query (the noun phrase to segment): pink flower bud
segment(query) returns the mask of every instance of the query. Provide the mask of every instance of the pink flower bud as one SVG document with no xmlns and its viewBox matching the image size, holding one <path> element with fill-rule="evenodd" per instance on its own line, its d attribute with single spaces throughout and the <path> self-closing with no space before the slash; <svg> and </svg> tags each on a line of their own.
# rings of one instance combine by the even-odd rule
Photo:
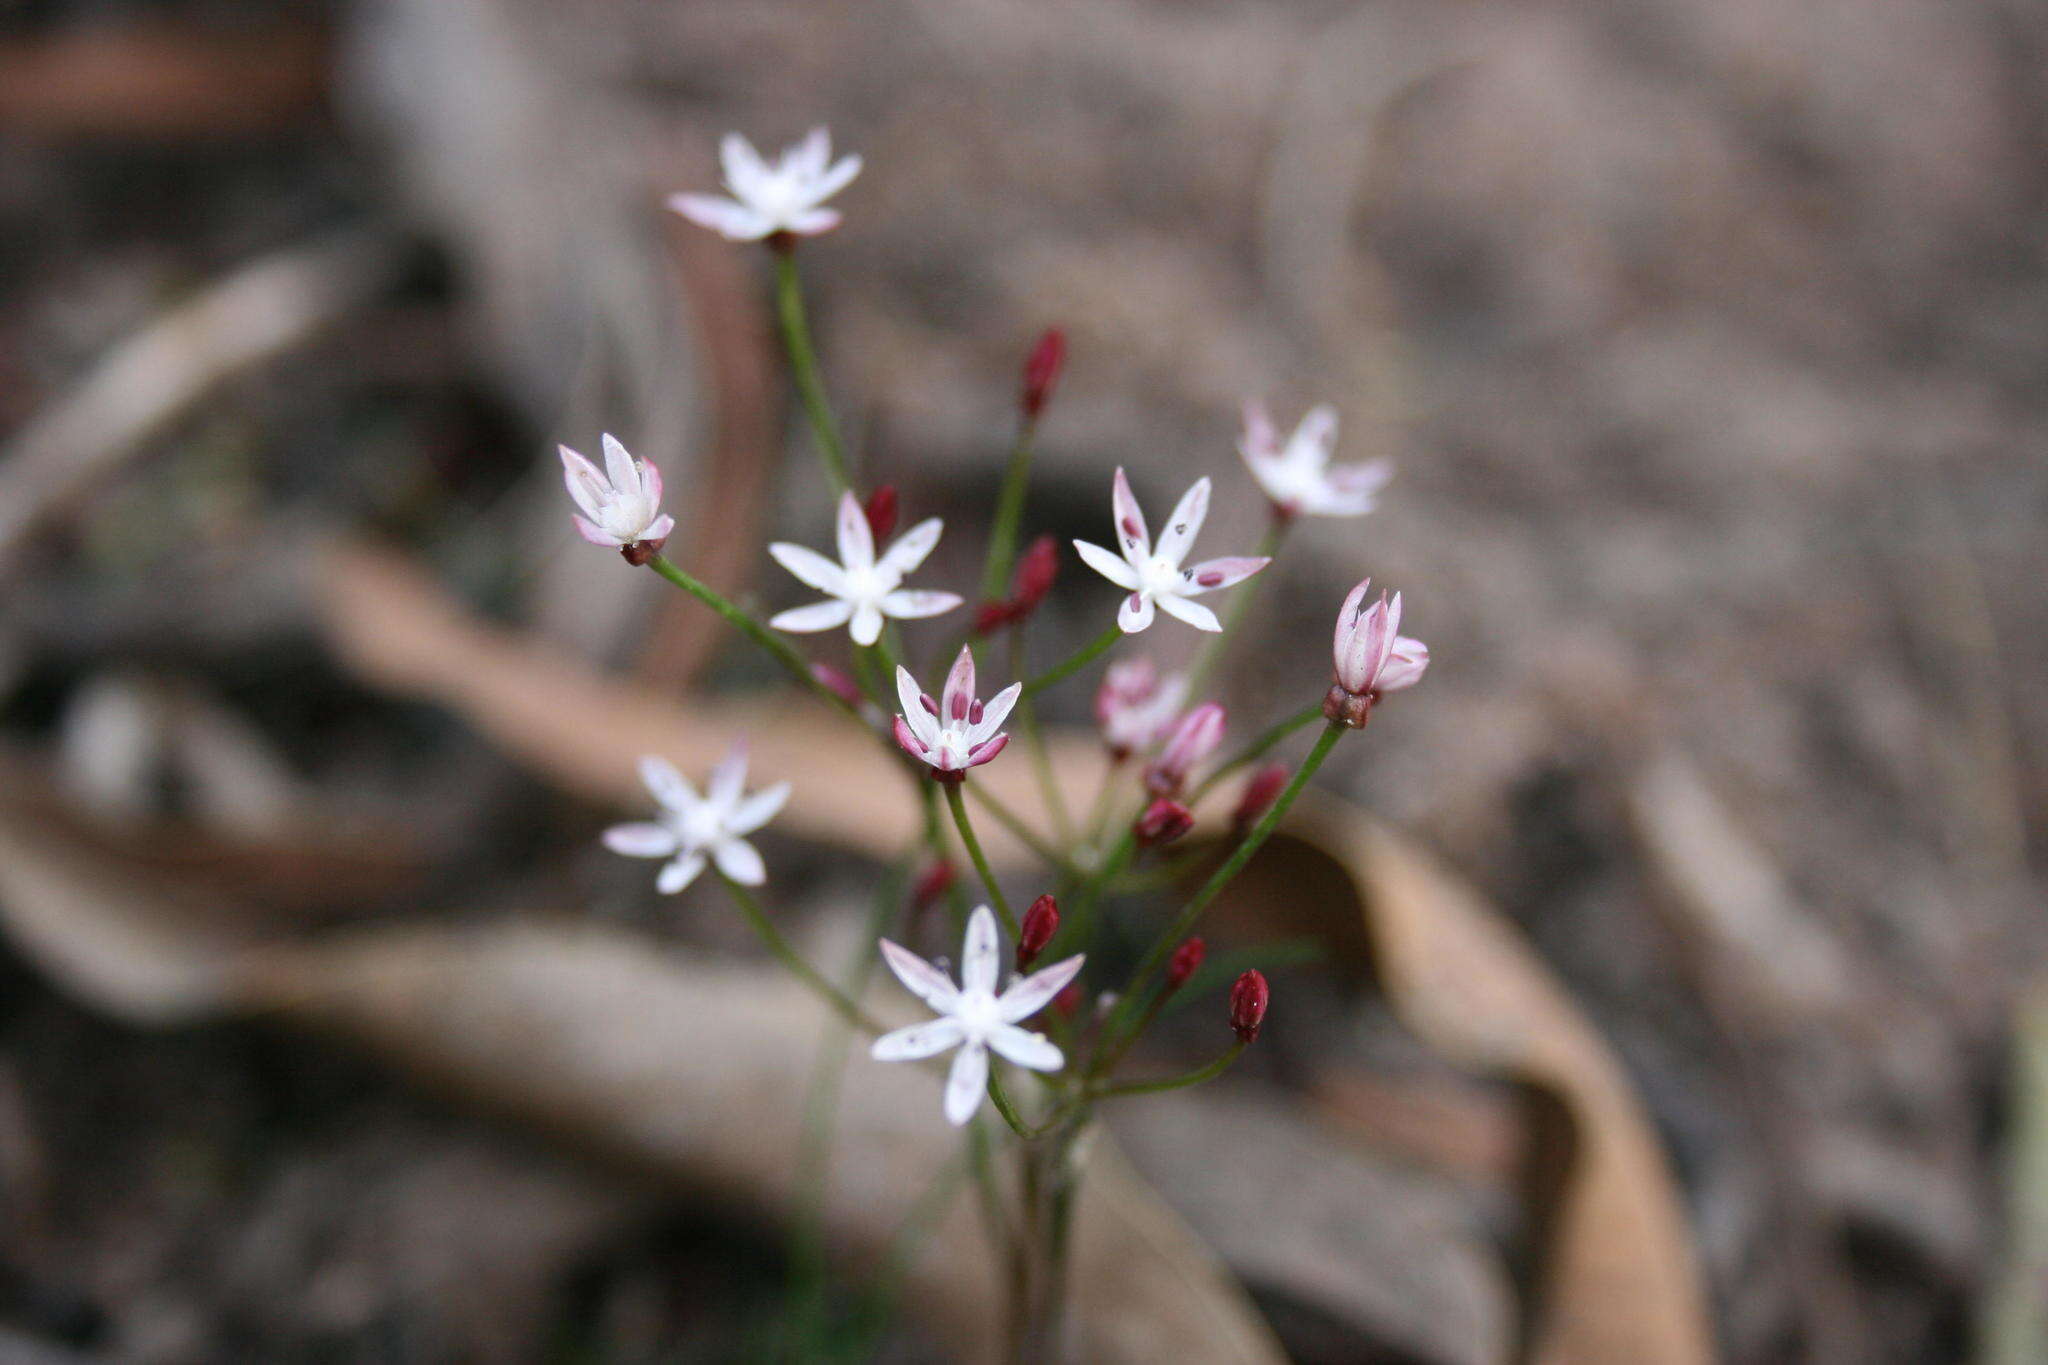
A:
<svg viewBox="0 0 2048 1365">
<path fill-rule="evenodd" d="M 1027 420 L 1035 420 L 1046 404 L 1063 368 L 1066 346 L 1063 332 L 1058 328 L 1049 328 L 1041 336 L 1028 357 L 1024 370 L 1020 407 Z"/>
<path fill-rule="evenodd" d="M 1187 807 L 1172 799 L 1160 798 L 1154 800 L 1138 818 L 1134 825 L 1134 834 L 1141 847 L 1153 847 L 1173 842 L 1186 834 L 1193 826 L 1193 815 Z"/>
<path fill-rule="evenodd" d="M 863 505 L 862 510 L 875 542 L 886 541 L 896 527 L 899 517 L 899 497 L 894 485 L 884 484 L 874 490 Z"/>
<path fill-rule="evenodd" d="M 1054 997 L 1051 1008 L 1063 1018 L 1072 1020 L 1079 1011 L 1083 1001 L 1083 991 L 1078 981 L 1069 984 Z"/>
<path fill-rule="evenodd" d="M 1268 1007 L 1270 994 L 1267 981 L 1258 970 L 1247 970 L 1235 981 L 1229 996 L 1229 1022 L 1240 1041 L 1247 1044 L 1255 1040 L 1259 1033 Z"/>
<path fill-rule="evenodd" d="M 1146 770 L 1145 780 L 1148 790 L 1159 796 L 1176 795 L 1183 789 L 1194 767 L 1207 758 L 1222 741 L 1227 715 L 1219 703 L 1206 703 L 1189 711 L 1173 728 L 1160 755 Z"/>
<path fill-rule="evenodd" d="M 1335 683 L 1324 704 L 1325 715 L 1334 722 L 1360 729 L 1366 724 L 1371 708 L 1384 694 L 1414 685 L 1429 665 L 1429 650 L 1421 641 L 1398 634 L 1402 613 L 1402 596 L 1381 594 L 1377 602 L 1367 605 L 1365 599 L 1371 583 L 1368 578 L 1354 587 L 1341 608 L 1336 627 L 1333 647 Z"/>
<path fill-rule="evenodd" d="M 995 601 L 982 603 L 977 609 L 972 629 L 974 634 L 984 636 L 1004 628 L 1016 619 L 1016 610 L 1013 603 L 1006 601 Z"/>
<path fill-rule="evenodd" d="M 1056 935 L 1060 924 L 1060 917 L 1055 897 L 1050 894 L 1038 896 L 1022 918 L 1016 952 L 1017 970 L 1026 971 Z"/>
<path fill-rule="evenodd" d="M 1036 609 L 1049 593 L 1056 579 L 1059 567 L 1058 542 L 1054 536 L 1045 534 L 1036 538 L 1019 559 L 1013 581 L 1012 606 L 1020 620 Z"/>
<path fill-rule="evenodd" d="M 1166 990 L 1170 992 L 1177 990 L 1199 969 L 1206 957 L 1206 946 L 1204 940 L 1198 937 L 1191 937 L 1180 944 L 1170 959 L 1166 975 Z"/>
<path fill-rule="evenodd" d="M 956 868 L 950 860 L 940 859 L 929 865 L 917 878 L 912 891 L 912 905 L 918 911 L 927 910 L 937 903 L 950 889 L 957 875 Z"/>
<path fill-rule="evenodd" d="M 833 665 L 820 662 L 811 664 L 812 677 L 850 706 L 858 707 L 862 700 L 859 689 L 853 678 Z"/>
<path fill-rule="evenodd" d="M 1269 809 L 1289 780 L 1289 772 L 1285 765 L 1277 762 L 1270 762 L 1258 768 L 1246 782 L 1232 818 L 1233 828 L 1240 835 L 1249 830 Z"/>
</svg>

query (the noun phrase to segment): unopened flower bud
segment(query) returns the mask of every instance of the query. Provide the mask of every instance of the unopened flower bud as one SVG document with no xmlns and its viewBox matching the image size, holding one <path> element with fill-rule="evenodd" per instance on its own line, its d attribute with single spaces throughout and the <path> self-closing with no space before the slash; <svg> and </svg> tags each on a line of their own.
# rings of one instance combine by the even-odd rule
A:
<svg viewBox="0 0 2048 1365">
<path fill-rule="evenodd" d="M 939 901 L 951 887 L 957 874 L 955 866 L 950 860 L 940 859 L 929 865 L 917 878 L 912 891 L 912 906 L 920 912 L 929 909 Z"/>
<path fill-rule="evenodd" d="M 1037 897 L 1022 918 L 1016 952 L 1017 970 L 1026 971 L 1051 941 L 1059 929 L 1060 917 L 1055 897 L 1049 893 Z"/>
<path fill-rule="evenodd" d="M 1167 992 L 1178 990 L 1199 969 L 1206 957 L 1206 944 L 1199 936 L 1186 939 L 1175 951 L 1169 961 L 1165 981 Z"/>
<path fill-rule="evenodd" d="M 1152 847 L 1173 842 L 1187 833 L 1192 827 L 1194 820 L 1189 808 L 1172 799 L 1160 798 L 1154 800 L 1137 819 L 1134 826 L 1134 833 L 1139 846 Z"/>
<path fill-rule="evenodd" d="M 1387 693 L 1411 686 L 1421 678 L 1429 663 L 1429 650 L 1421 641 L 1397 634 L 1402 616 L 1402 596 L 1382 594 L 1376 603 L 1366 604 L 1370 579 L 1357 583 L 1341 607 L 1333 643 L 1335 683 L 1324 701 L 1324 714 L 1333 722 L 1361 729 L 1369 717 L 1371 706 Z"/>
<path fill-rule="evenodd" d="M 1181 791 L 1193 769 L 1213 752 L 1223 738 L 1226 720 L 1225 710 L 1219 703 L 1206 703 L 1189 711 L 1173 728 L 1159 756 L 1145 771 L 1147 789 L 1159 796 L 1173 796 Z"/>
<path fill-rule="evenodd" d="M 977 607 L 972 629 L 975 634 L 984 636 L 1006 627 L 1016 619 L 1016 609 L 1014 603 L 1007 601 L 992 601 L 983 603 Z"/>
<path fill-rule="evenodd" d="M 874 539 L 878 542 L 887 540 L 897 526 L 899 515 L 899 499 L 897 490 L 894 485 L 884 484 L 875 489 L 861 507 Z"/>
<path fill-rule="evenodd" d="M 1246 782 L 1232 818 L 1233 828 L 1240 835 L 1249 830 L 1269 809 L 1285 786 L 1289 778 L 1289 772 L 1285 765 L 1277 762 L 1270 762 L 1258 768 Z"/>
<path fill-rule="evenodd" d="M 1241 1042 L 1250 1043 L 1258 1037 L 1268 1006 L 1270 994 L 1268 984 L 1261 972 L 1249 969 L 1236 979 L 1229 996 L 1229 1023 Z"/>
<path fill-rule="evenodd" d="M 1049 328 L 1041 336 L 1026 361 L 1019 406 L 1027 420 L 1035 420 L 1044 408 L 1063 368 L 1066 347 L 1063 331 L 1058 328 Z"/>
<path fill-rule="evenodd" d="M 814 679 L 850 706 L 859 707 L 862 701 L 861 693 L 854 679 L 842 670 L 830 664 L 819 662 L 811 664 L 811 673 Z"/>
<path fill-rule="evenodd" d="M 1078 981 L 1069 984 L 1058 993 L 1052 1002 L 1051 1008 L 1063 1018 L 1072 1020 L 1079 1011 L 1083 1002 L 1083 991 Z"/>
<path fill-rule="evenodd" d="M 1019 559 L 1013 581 L 1012 604 L 1020 619 L 1035 610 L 1049 593 L 1056 579 L 1059 566 L 1058 541 L 1052 534 L 1043 534 L 1033 540 Z"/>
</svg>

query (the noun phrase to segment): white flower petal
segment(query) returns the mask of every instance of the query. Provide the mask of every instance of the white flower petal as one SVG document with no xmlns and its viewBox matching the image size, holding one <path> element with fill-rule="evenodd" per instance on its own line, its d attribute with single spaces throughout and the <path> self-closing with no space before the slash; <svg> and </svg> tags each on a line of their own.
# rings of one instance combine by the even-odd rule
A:
<svg viewBox="0 0 2048 1365">
<path fill-rule="evenodd" d="M 1188 489 L 1177 504 L 1156 546 L 1155 555 L 1177 566 L 1185 557 L 1207 516 L 1212 488 L 1211 480 L 1204 476 Z"/>
<path fill-rule="evenodd" d="M 617 547 L 623 544 L 618 537 L 612 535 L 580 515 L 572 515 L 572 521 L 580 536 L 590 543 L 611 547 Z"/>
<path fill-rule="evenodd" d="M 884 615 L 899 619 L 920 619 L 943 614 L 959 606 L 963 599 L 956 594 L 944 591 L 899 589 L 886 594 L 878 604 Z"/>
<path fill-rule="evenodd" d="M 750 199 L 771 176 L 771 172 L 749 140 L 737 132 L 729 132 L 722 137 L 720 145 L 721 165 L 728 186 L 737 196 Z"/>
<path fill-rule="evenodd" d="M 640 822 L 616 825 L 606 830 L 602 837 L 606 847 L 619 854 L 635 857 L 670 857 L 677 851 L 678 843 L 675 833 L 666 826 L 653 823 Z"/>
<path fill-rule="evenodd" d="M 762 828 L 780 812 L 791 792 L 791 784 L 785 781 L 777 783 L 738 802 L 726 822 L 726 827 L 732 834 L 742 836 Z"/>
<path fill-rule="evenodd" d="M 854 608 L 850 628 L 851 637 L 858 645 L 871 646 L 879 639 L 883 625 L 883 615 L 877 603 L 870 601 L 862 601 Z"/>
<path fill-rule="evenodd" d="M 857 154 L 851 154 L 840 159 L 821 175 L 812 187 L 814 202 L 821 201 L 842 189 L 858 175 L 863 167 L 862 157 Z"/>
<path fill-rule="evenodd" d="M 590 460 L 565 445 L 559 445 L 558 449 L 564 468 L 565 484 L 575 503 L 584 514 L 593 520 L 602 520 L 604 508 L 610 499 L 610 489 L 602 474 Z"/>
<path fill-rule="evenodd" d="M 922 521 L 899 537 L 884 554 L 879 562 L 879 568 L 886 573 L 893 572 L 898 581 L 915 571 L 926 559 L 938 543 L 943 531 L 943 520 L 935 517 Z"/>
<path fill-rule="evenodd" d="M 1334 448 L 1338 432 L 1338 414 L 1333 405 L 1319 403 L 1302 418 L 1288 444 L 1285 457 L 1307 469 L 1322 470 Z"/>
<path fill-rule="evenodd" d="M 1223 629 L 1215 613 L 1205 606 L 1177 595 L 1169 594 L 1161 597 L 1158 602 L 1161 609 L 1200 630 L 1217 633 Z"/>
<path fill-rule="evenodd" d="M 981 722 L 971 727 L 969 734 L 969 746 L 977 746 L 991 738 L 997 733 L 1011 712 L 1022 691 L 1022 683 L 1012 683 L 985 704 Z"/>
<path fill-rule="evenodd" d="M 787 230 L 800 236 L 814 236 L 834 229 L 842 222 L 842 214 L 837 210 L 822 208 L 811 208 L 787 214 L 784 224 Z"/>
<path fill-rule="evenodd" d="M 1119 609 L 1118 624 L 1123 631 L 1128 634 L 1140 632 L 1148 628 L 1154 620 L 1154 608 L 1151 596 L 1134 592 L 1126 596 Z"/>
<path fill-rule="evenodd" d="M 605 460 L 607 476 L 612 487 L 617 493 L 628 494 L 638 491 L 640 487 L 640 477 L 638 465 L 620 441 L 609 433 L 603 433 L 600 438 Z"/>
<path fill-rule="evenodd" d="M 768 623 L 772 628 L 793 633 L 808 633 L 826 630 L 845 624 L 855 611 L 852 603 L 835 599 L 783 611 L 772 617 Z"/>
<path fill-rule="evenodd" d="M 683 812 L 701 803 L 693 785 L 666 759 L 655 755 L 645 755 L 638 760 L 638 771 L 644 785 L 660 804 L 668 809 Z"/>
<path fill-rule="evenodd" d="M 1143 513 L 1133 493 L 1123 467 L 1116 468 L 1113 483 L 1113 518 L 1117 529 L 1119 545 L 1125 558 L 1134 564 L 1150 557 L 1150 540 Z"/>
<path fill-rule="evenodd" d="M 731 747 L 714 768 L 707 783 L 706 795 L 709 802 L 727 812 L 737 805 L 744 788 L 748 764 L 747 746 L 743 740 Z"/>
<path fill-rule="evenodd" d="M 890 940 L 882 939 L 878 945 L 887 965 L 905 987 L 938 1013 L 950 1013 L 957 1007 L 960 996 L 958 988 L 934 965 Z"/>
<path fill-rule="evenodd" d="M 1000 997 L 998 1002 L 1001 1018 L 1008 1023 L 1015 1024 L 1031 1017 L 1047 1006 L 1079 973 L 1085 961 L 1084 955 L 1077 955 L 1044 968 L 1016 982 Z"/>
<path fill-rule="evenodd" d="M 837 508 L 835 532 L 840 561 L 849 574 L 859 574 L 872 569 L 875 564 L 872 531 L 862 506 L 850 491 L 843 493 Z"/>
<path fill-rule="evenodd" d="M 1122 558 L 1094 544 L 1077 539 L 1073 543 L 1080 556 L 1087 565 L 1119 587 L 1127 591 L 1136 591 L 1139 586 L 1139 579 L 1133 568 Z"/>
<path fill-rule="evenodd" d="M 943 1110 L 948 1121 L 957 1127 L 965 1125 L 979 1108 L 987 1084 L 989 1065 L 986 1047 L 981 1042 L 970 1042 L 962 1046 L 950 1070 L 944 1093 Z"/>
<path fill-rule="evenodd" d="M 876 1038 L 871 1048 L 871 1057 L 881 1061 L 913 1061 L 933 1056 L 961 1043 L 965 1036 L 964 1028 L 957 1019 L 943 1017 L 922 1023 L 900 1028 Z"/>
<path fill-rule="evenodd" d="M 969 917 L 963 945 L 961 972 L 961 989 L 966 992 L 978 991 L 993 992 L 1000 972 L 1000 953 L 995 915 L 986 904 L 976 908 Z"/>
<path fill-rule="evenodd" d="M 765 865 L 757 850 L 744 839 L 730 838 L 719 842 L 711 851 L 721 873 L 735 882 L 750 886 L 761 885 L 766 879 Z"/>
<path fill-rule="evenodd" d="M 676 194 L 667 201 L 671 209 L 698 225 L 716 232 L 729 240 L 739 242 L 759 240 L 775 228 L 772 221 L 745 205 L 725 198 L 701 194 Z"/>
<path fill-rule="evenodd" d="M 663 894 L 675 894 L 689 885 L 702 871 L 706 864 L 705 856 L 700 852 L 693 850 L 662 867 L 657 879 L 657 890 Z"/>
<path fill-rule="evenodd" d="M 937 720 L 923 705 L 921 690 L 906 669 L 898 665 L 896 678 L 898 697 L 902 716 L 914 735 L 928 747 L 936 745 L 940 728 Z"/>
<path fill-rule="evenodd" d="M 1044 1036 L 1012 1025 L 1003 1025 L 990 1035 L 988 1043 L 998 1054 L 1017 1065 L 1040 1071 L 1058 1071 L 1064 1064 L 1064 1058 L 1060 1049 Z"/>
<path fill-rule="evenodd" d="M 821 554 L 806 547 L 786 542 L 775 542 L 768 547 L 770 555 L 784 568 L 806 585 L 833 596 L 840 596 L 846 592 L 847 576 L 842 567 Z"/>
</svg>

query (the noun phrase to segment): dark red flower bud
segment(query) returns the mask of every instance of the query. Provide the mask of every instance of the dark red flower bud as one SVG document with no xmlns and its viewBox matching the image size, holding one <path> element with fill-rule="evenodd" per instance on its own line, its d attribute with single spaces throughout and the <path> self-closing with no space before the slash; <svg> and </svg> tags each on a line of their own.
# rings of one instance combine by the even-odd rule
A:
<svg viewBox="0 0 2048 1365">
<path fill-rule="evenodd" d="M 1206 956 L 1206 944 L 1199 936 L 1186 939 L 1175 951 L 1170 959 L 1166 975 L 1166 988 L 1169 992 L 1179 989 L 1201 966 Z"/>
<path fill-rule="evenodd" d="M 811 665 L 812 676 L 822 685 L 851 706 L 858 707 L 862 700 L 858 686 L 852 678 L 842 670 L 830 664 L 819 662 Z"/>
<path fill-rule="evenodd" d="M 1060 924 L 1060 917 L 1055 897 L 1050 894 L 1043 894 L 1034 901 L 1022 919 L 1016 952 L 1017 970 L 1026 971 L 1056 935 Z"/>
<path fill-rule="evenodd" d="M 1059 569 L 1059 551 L 1057 538 L 1050 534 L 1042 534 L 1034 540 L 1019 559 L 1013 581 L 1012 607 L 1020 619 L 1037 608 L 1053 587 Z"/>
<path fill-rule="evenodd" d="M 1079 981 L 1070 983 L 1057 994 L 1051 1004 L 1051 1008 L 1064 1018 L 1071 1019 L 1078 1013 L 1083 1002 L 1083 993 Z"/>
<path fill-rule="evenodd" d="M 1285 765 L 1273 761 L 1258 768 L 1246 782 L 1232 818 L 1234 830 L 1241 835 L 1252 827 L 1272 805 L 1289 780 L 1289 772 Z"/>
<path fill-rule="evenodd" d="M 1027 420 L 1035 420 L 1047 402 L 1063 368 L 1066 346 L 1063 332 L 1058 328 L 1051 328 L 1042 334 L 1027 360 L 1019 406 Z"/>
<path fill-rule="evenodd" d="M 920 911 L 928 909 L 939 901 L 951 887 L 956 877 L 956 868 L 950 860 L 941 859 L 929 865 L 918 877 L 912 891 L 913 906 Z"/>
<path fill-rule="evenodd" d="M 874 490 L 863 505 L 863 512 L 876 542 L 886 541 L 897 525 L 899 514 L 899 500 L 896 488 L 892 485 L 884 484 Z"/>
<path fill-rule="evenodd" d="M 1154 800 L 1137 819 L 1134 826 L 1134 833 L 1140 846 L 1151 847 L 1169 843 L 1183 836 L 1192 828 L 1195 819 L 1188 807 L 1170 799 L 1160 798 Z"/>
<path fill-rule="evenodd" d="M 633 541 L 620 547 L 620 552 L 625 562 L 634 567 L 643 567 L 650 563 L 658 555 L 665 544 L 666 537 L 658 539 L 646 539 Z"/>
<path fill-rule="evenodd" d="M 1015 608 L 1012 603 L 1005 601 L 983 603 L 977 608 L 972 630 L 978 635 L 986 635 L 1010 625 L 1015 618 Z"/>
<path fill-rule="evenodd" d="M 1258 1037 L 1268 1006 L 1270 993 L 1267 981 L 1258 970 L 1248 970 L 1237 979 L 1231 990 L 1229 998 L 1229 1022 L 1241 1042 L 1250 1043 Z"/>
</svg>

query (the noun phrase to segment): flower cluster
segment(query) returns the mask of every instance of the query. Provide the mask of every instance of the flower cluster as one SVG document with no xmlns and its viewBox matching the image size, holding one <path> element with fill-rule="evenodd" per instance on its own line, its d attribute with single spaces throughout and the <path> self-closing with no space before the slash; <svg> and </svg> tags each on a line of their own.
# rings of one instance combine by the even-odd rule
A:
<svg viewBox="0 0 2048 1365">
<path fill-rule="evenodd" d="M 1084 650 L 1043 674 L 1025 671 L 1028 627 L 1059 581 L 1061 541 L 1041 534 L 1017 556 L 1032 440 L 1068 359 L 1065 333 L 1051 328 L 1033 346 L 1017 393 L 1017 444 L 992 530 L 977 606 L 936 698 L 920 688 L 898 624 L 943 616 L 967 600 L 955 592 L 907 585 L 938 549 L 945 524 L 930 516 L 895 534 L 905 498 L 889 483 L 858 497 L 804 325 L 796 256 L 800 240 L 838 227 L 842 214 L 826 203 L 860 174 L 859 156 L 835 157 L 822 127 L 769 161 L 737 133 L 720 143 L 725 195 L 677 194 L 667 202 L 679 214 L 736 242 L 764 241 L 775 251 L 781 320 L 795 378 L 834 487 L 834 557 L 786 540 L 767 546 L 772 559 L 822 599 L 784 608 L 762 622 L 663 556 L 676 522 L 662 511 L 661 472 L 604 434 L 602 467 L 564 445 L 559 453 L 579 535 L 654 571 L 710 606 L 834 708 L 905 758 L 925 804 L 923 834 L 901 864 L 907 942 L 922 943 L 937 907 L 949 906 L 964 934 L 958 978 L 898 942 L 879 939 L 881 961 L 935 1017 L 888 1032 L 800 957 L 750 897 L 767 870 L 749 839 L 786 805 L 789 782 L 748 794 L 746 748 L 736 746 L 712 771 L 702 794 L 665 758 L 643 757 L 639 772 L 658 809 L 653 820 L 611 826 L 602 842 L 621 855 L 662 860 L 655 886 L 673 895 L 713 868 L 769 948 L 852 1023 L 875 1032 L 873 1059 L 917 1063 L 951 1052 L 940 1107 L 949 1124 L 967 1125 L 988 1095 L 1021 1138 L 1076 1129 L 1102 1099 L 1206 1080 L 1237 1056 L 1235 1048 L 1186 1077 L 1118 1086 L 1116 1068 L 1171 996 L 1196 980 L 1208 949 L 1194 929 L 1210 897 L 1257 851 L 1342 733 L 1361 727 L 1384 696 L 1417 683 L 1430 662 L 1427 647 L 1400 632 L 1403 598 L 1355 586 L 1338 615 L 1322 739 L 1295 767 L 1270 758 L 1272 747 L 1317 716 L 1313 706 L 1219 762 L 1228 722 L 1223 705 L 1195 697 L 1215 658 L 1215 640 L 1187 673 L 1164 673 L 1147 658 L 1112 658 L 1093 696 L 1107 776 L 1088 819 L 1073 819 L 1031 700 L 1166 614 L 1214 637 L 1227 634 L 1263 583 L 1242 589 L 1225 620 L 1201 600 L 1259 575 L 1298 517 L 1356 517 L 1372 510 L 1391 473 L 1385 461 L 1333 465 L 1339 418 L 1330 405 L 1314 406 L 1284 438 L 1260 403 L 1247 403 L 1237 449 L 1268 510 L 1268 536 L 1257 554 L 1192 559 L 1215 493 L 1210 477 L 1195 478 L 1154 534 L 1121 466 L 1109 489 L 1114 548 L 1074 539 L 1078 557 L 1120 591 L 1115 617 Z M 1169 884 L 1210 850 L 1184 856 L 1158 850 L 1197 831 L 1196 807 L 1223 780 L 1241 780 L 1219 869 L 1161 931 L 1126 983 L 1083 1009 L 1081 952 L 1034 971 L 1061 944 L 1084 948 L 1121 891 Z M 972 795 L 1054 871 L 1071 915 L 1047 892 L 1016 917 L 969 817 L 965 776 L 1006 752 L 1013 715 L 1040 782 L 1050 833 L 979 786 Z M 1265 976 L 1247 970 L 1231 986 L 1224 1015 L 1241 1048 L 1260 1034 L 1271 997 Z M 850 666 L 806 656 L 788 637 L 843 628 L 852 643 Z M 1008 671 L 1024 675 L 983 700 L 979 695 L 975 649 L 1007 648 Z M 997 1058 L 1041 1077 L 1022 1107 L 1007 1102 Z M 977 874 L 990 903 L 971 910 L 960 876 Z M 1051 1037 L 1026 1026 L 1046 1010 Z M 1017 1116 L 1035 1105 L 1042 1113 L 1036 1129 Z M 950 813 L 963 863 L 943 822 Z"/>
</svg>

